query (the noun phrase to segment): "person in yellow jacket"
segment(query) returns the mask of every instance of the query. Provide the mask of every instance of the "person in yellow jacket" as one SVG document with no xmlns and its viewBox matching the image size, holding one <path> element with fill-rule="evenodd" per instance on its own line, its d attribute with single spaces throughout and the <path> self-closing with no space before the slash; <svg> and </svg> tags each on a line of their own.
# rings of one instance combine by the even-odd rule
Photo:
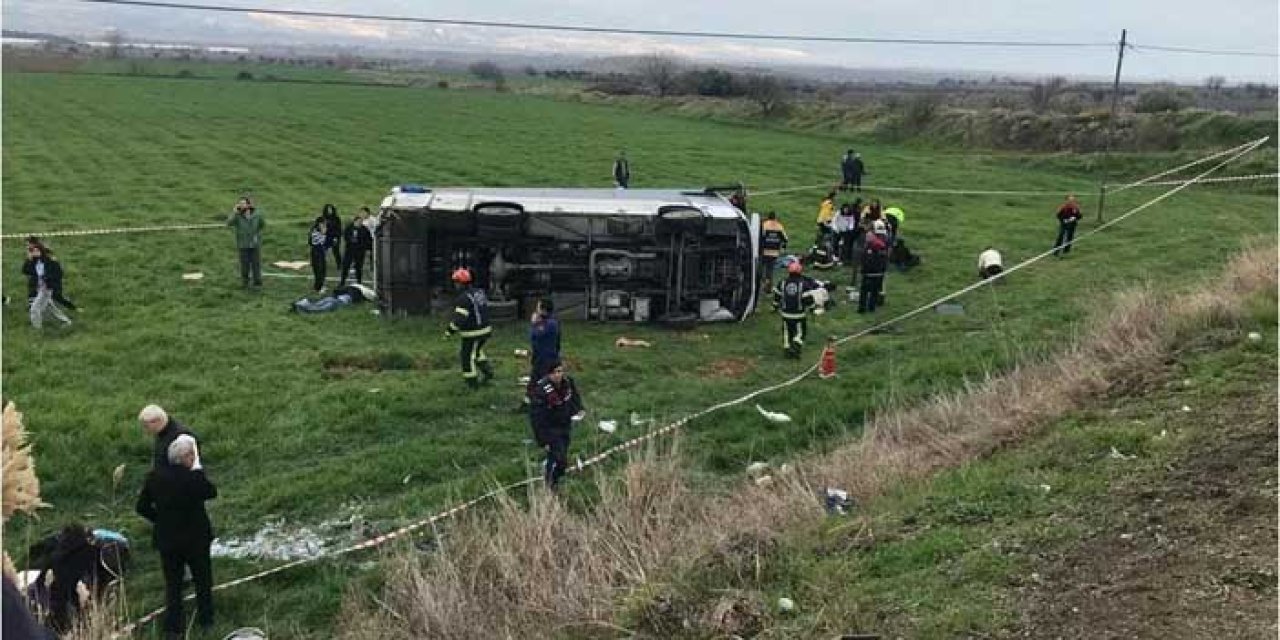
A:
<svg viewBox="0 0 1280 640">
<path fill-rule="evenodd" d="M 821 244 L 821 241 L 825 235 L 832 232 L 831 225 L 834 219 L 836 211 L 835 199 L 836 195 L 836 191 L 830 191 L 820 204 L 816 220 L 817 228 L 817 233 L 815 244 Z"/>
</svg>

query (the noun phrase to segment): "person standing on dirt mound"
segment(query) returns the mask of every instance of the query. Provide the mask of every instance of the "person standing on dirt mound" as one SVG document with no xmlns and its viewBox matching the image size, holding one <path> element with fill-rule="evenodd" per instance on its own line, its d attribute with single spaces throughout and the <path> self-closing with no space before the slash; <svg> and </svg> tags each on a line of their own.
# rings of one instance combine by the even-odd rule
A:
<svg viewBox="0 0 1280 640">
<path fill-rule="evenodd" d="M 455 302 L 454 315 L 446 330 L 446 337 L 452 337 L 455 333 L 461 337 L 459 356 L 463 378 L 469 387 L 476 388 L 493 377 L 493 371 L 483 347 L 492 333 L 490 322 L 488 301 L 484 291 L 473 285 L 473 276 L 468 268 L 457 268 L 451 275 L 452 282 L 461 290 Z"/>
<path fill-rule="evenodd" d="M 567 453 L 570 445 L 573 422 L 581 420 L 586 413 L 584 404 L 572 378 L 566 375 L 563 364 L 557 360 L 550 363 L 548 372 L 534 384 L 531 396 L 531 418 L 536 442 L 547 451 L 544 466 L 544 479 L 550 489 L 555 490 L 568 467 Z"/>
<path fill-rule="evenodd" d="M 251 276 L 253 286 L 258 287 L 262 286 L 261 263 L 261 253 L 262 231 L 265 225 L 264 218 L 247 195 L 238 200 L 232 213 L 226 221 L 226 225 L 232 227 L 238 251 L 242 286 L 248 288 Z"/>
</svg>

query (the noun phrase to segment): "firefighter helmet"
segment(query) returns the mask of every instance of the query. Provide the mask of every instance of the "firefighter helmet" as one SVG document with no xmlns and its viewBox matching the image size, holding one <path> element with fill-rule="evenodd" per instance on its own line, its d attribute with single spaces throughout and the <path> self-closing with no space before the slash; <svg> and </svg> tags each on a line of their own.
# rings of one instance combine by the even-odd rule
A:
<svg viewBox="0 0 1280 640">
<path fill-rule="evenodd" d="M 461 284 L 470 284 L 472 281 L 472 276 L 470 271 L 466 268 L 458 268 L 452 272 L 451 279 L 453 282 Z"/>
</svg>

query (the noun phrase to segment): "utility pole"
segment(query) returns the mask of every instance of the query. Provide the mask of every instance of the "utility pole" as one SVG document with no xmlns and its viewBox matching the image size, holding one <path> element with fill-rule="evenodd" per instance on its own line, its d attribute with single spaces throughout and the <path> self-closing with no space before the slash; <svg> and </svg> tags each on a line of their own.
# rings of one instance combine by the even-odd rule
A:
<svg viewBox="0 0 1280 640">
<path fill-rule="evenodd" d="M 1111 150 L 1116 123 L 1118 106 L 1120 79 L 1127 37 L 1127 29 L 1122 29 L 1118 49 L 1118 53 L 1114 79 L 1107 133 L 1105 138 L 1102 162 L 1102 178 L 1099 190 L 1099 196 L 1097 214 L 1099 223 L 1104 220 L 1104 213 L 1108 174 L 1109 155 Z"/>
</svg>

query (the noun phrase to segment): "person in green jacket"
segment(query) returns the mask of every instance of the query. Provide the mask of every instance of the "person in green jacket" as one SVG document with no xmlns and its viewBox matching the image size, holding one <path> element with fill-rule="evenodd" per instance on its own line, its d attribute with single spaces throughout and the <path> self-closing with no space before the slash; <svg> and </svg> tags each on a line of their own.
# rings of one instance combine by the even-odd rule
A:
<svg viewBox="0 0 1280 640">
<path fill-rule="evenodd" d="M 239 258 L 242 286 L 249 287 L 251 274 L 253 286 L 258 287 L 262 286 L 261 267 L 261 239 L 264 222 L 262 215 L 258 212 L 249 197 L 242 197 L 237 202 L 233 211 L 225 223 L 233 229 L 239 254 Z"/>
</svg>

